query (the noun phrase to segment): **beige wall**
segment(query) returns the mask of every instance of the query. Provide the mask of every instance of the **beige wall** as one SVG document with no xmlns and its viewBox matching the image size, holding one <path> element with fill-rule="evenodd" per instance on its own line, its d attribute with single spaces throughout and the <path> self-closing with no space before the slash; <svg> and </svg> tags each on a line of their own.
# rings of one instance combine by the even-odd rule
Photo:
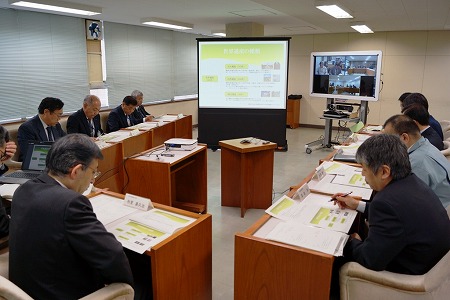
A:
<svg viewBox="0 0 450 300">
<path fill-rule="evenodd" d="M 290 47 L 289 84 L 288 94 L 302 94 L 300 124 L 324 125 L 323 120 L 318 119 L 325 107 L 326 100 L 309 96 L 310 53 L 318 51 L 346 51 L 381 50 L 383 54 L 382 69 L 384 85 L 378 102 L 369 102 L 368 124 L 382 124 L 389 117 L 400 112 L 398 97 L 404 92 L 421 92 L 427 97 L 430 107 L 430 112 L 437 120 L 450 119 L 450 93 L 447 91 L 450 87 L 450 31 L 412 31 L 410 32 L 383 32 L 372 34 L 360 34 L 356 33 L 309 35 L 292 36 Z"/>
</svg>

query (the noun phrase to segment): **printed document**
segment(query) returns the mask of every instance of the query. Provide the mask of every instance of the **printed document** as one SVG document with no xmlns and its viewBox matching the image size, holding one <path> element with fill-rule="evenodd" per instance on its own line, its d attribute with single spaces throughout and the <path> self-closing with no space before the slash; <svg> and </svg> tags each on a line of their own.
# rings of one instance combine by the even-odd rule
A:
<svg viewBox="0 0 450 300">
<path fill-rule="evenodd" d="M 341 209 L 330 200 L 329 196 L 311 193 L 303 201 L 293 200 L 287 196 L 283 196 L 265 211 L 270 215 L 284 221 L 279 223 L 267 234 L 265 238 L 271 240 L 293 245 L 318 251 L 337 256 L 341 256 L 343 252 L 343 248 L 348 238 L 347 233 L 350 229 L 357 214 L 355 210 Z"/>
<path fill-rule="evenodd" d="M 196 220 L 193 218 L 167 211 L 156 208 L 143 212 L 135 208 L 124 205 L 123 200 L 109 195 L 102 194 L 88 199 L 92 202 L 93 209 L 99 220 L 104 225 L 108 232 L 112 233 L 121 244 L 125 247 L 141 254 L 168 237 L 180 229 L 187 226 Z"/>
<path fill-rule="evenodd" d="M 336 256 L 343 256 L 343 248 L 349 236 L 344 233 L 333 231 L 291 222 L 280 222 L 266 237 L 266 239 L 314 250 Z"/>
<path fill-rule="evenodd" d="M 133 214 L 126 220 L 118 224 L 116 224 L 107 228 L 109 232 L 113 233 L 119 242 L 125 247 L 141 254 L 168 237 L 178 230 L 194 222 L 196 219 L 155 208 L 146 212 Z"/>
<path fill-rule="evenodd" d="M 320 193 L 323 194 L 332 195 L 338 192 L 343 193 L 347 193 L 352 192 L 352 196 L 356 196 L 361 198 L 365 200 L 369 200 L 373 190 L 369 187 L 362 187 L 357 185 L 362 183 L 357 181 L 358 180 L 353 181 L 348 184 L 344 184 L 336 183 L 334 181 L 336 176 L 337 177 L 341 175 L 332 175 L 328 174 L 320 181 L 315 183 L 315 184 L 311 189 L 312 192 Z M 337 179 L 337 183 L 338 182 L 342 179 Z"/>
<path fill-rule="evenodd" d="M 312 226 L 334 231 L 339 231 L 344 233 L 348 233 L 357 214 L 356 210 L 345 209 L 341 209 L 332 202 L 329 202 L 330 198 L 329 196 L 311 193 L 301 202 L 292 199 L 287 196 L 283 196 L 265 211 L 270 215 L 285 221 L 300 223 L 305 225 Z"/>
</svg>

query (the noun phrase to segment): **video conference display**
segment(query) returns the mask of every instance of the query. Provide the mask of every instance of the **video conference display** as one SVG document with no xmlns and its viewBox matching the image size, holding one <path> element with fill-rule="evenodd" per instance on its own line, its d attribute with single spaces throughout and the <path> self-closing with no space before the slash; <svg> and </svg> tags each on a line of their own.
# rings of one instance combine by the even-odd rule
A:
<svg viewBox="0 0 450 300">
<path fill-rule="evenodd" d="M 312 85 L 311 96 L 350 99 L 375 101 L 378 100 L 379 84 L 379 77 L 381 65 L 381 51 L 372 51 L 372 53 L 354 52 L 316 53 L 312 53 L 312 75 Z"/>
</svg>

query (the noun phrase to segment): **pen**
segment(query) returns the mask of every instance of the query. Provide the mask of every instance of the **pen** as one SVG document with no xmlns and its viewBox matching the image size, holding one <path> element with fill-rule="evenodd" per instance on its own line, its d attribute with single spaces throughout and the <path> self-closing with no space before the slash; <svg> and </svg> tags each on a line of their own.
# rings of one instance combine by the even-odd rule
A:
<svg viewBox="0 0 450 300">
<path fill-rule="evenodd" d="M 349 195 L 352 194 L 352 191 L 349 192 L 345 194 L 341 195 L 340 196 L 340 197 L 344 197 Z M 332 198 L 327 202 L 335 201 L 338 200 L 334 197 Z"/>
</svg>

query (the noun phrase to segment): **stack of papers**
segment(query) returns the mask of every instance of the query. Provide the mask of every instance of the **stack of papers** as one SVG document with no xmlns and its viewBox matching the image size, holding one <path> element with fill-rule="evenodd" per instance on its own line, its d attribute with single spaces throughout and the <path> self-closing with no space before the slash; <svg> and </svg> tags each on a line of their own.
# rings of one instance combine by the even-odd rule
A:
<svg viewBox="0 0 450 300">
<path fill-rule="evenodd" d="M 2 184 L 4 185 L 0 185 L 0 195 L 2 198 L 10 200 L 13 197 L 15 190 L 21 185 L 17 184 Z"/>
<path fill-rule="evenodd" d="M 267 234 L 266 239 L 272 240 L 318 251 L 337 256 L 342 256 L 343 252 L 343 248 L 348 238 L 347 234 L 350 229 L 357 214 L 355 210 L 341 209 L 330 201 L 330 197 L 318 194 L 310 193 L 306 198 L 301 201 L 292 199 L 286 196 L 281 197 L 279 200 L 266 210 L 268 214 L 283 221 L 279 223 Z"/>
<path fill-rule="evenodd" d="M 131 131 L 123 130 L 125 131 L 117 131 L 109 133 L 105 135 L 100 136 L 99 139 L 101 141 L 112 143 L 120 142 L 121 141 L 131 136 Z"/>
<path fill-rule="evenodd" d="M 347 193 L 352 192 L 352 196 L 360 198 L 365 200 L 369 200 L 372 194 L 372 190 L 365 181 L 365 180 L 359 171 L 345 175 L 332 175 L 328 174 L 320 181 L 315 183 L 313 187 L 311 187 L 311 191 L 318 193 L 329 195 L 332 195 L 336 193 Z"/>
<path fill-rule="evenodd" d="M 159 123 L 157 122 L 145 122 L 141 123 L 128 127 L 128 129 L 134 129 L 145 130 L 149 130 L 159 126 Z"/>
<path fill-rule="evenodd" d="M 108 231 L 112 233 L 121 244 L 125 247 L 141 254 L 155 245 L 167 238 L 176 231 L 193 223 L 196 219 L 155 208 L 144 212 L 124 205 L 122 200 L 111 196 L 100 194 L 102 195 L 90 198 L 94 211 L 99 219 Z"/>
</svg>

